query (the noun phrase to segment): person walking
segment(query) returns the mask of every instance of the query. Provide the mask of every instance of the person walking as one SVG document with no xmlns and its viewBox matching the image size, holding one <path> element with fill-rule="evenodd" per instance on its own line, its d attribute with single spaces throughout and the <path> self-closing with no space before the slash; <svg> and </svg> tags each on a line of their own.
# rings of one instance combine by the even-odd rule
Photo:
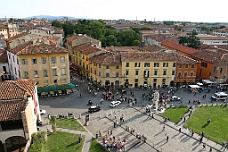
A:
<svg viewBox="0 0 228 152">
<path fill-rule="evenodd" d="M 206 144 L 204 142 L 203 145 L 203 151 L 206 147 Z"/>
<path fill-rule="evenodd" d="M 169 136 L 167 134 L 166 141 L 167 143 L 169 139 Z"/>
<path fill-rule="evenodd" d="M 209 125 L 211 121 L 209 117 L 207 122 Z"/>
<path fill-rule="evenodd" d="M 179 128 L 179 133 L 181 133 L 181 128 Z"/>
<path fill-rule="evenodd" d="M 203 138 L 204 136 L 204 132 L 202 130 L 201 135 Z"/>
<path fill-rule="evenodd" d="M 82 138 L 82 134 L 80 134 L 79 137 L 79 144 L 81 142 Z"/>
<path fill-rule="evenodd" d="M 165 125 L 163 125 L 163 131 L 165 131 Z"/>
<path fill-rule="evenodd" d="M 194 131 L 192 129 L 191 136 L 195 135 L 194 134 Z"/>
</svg>

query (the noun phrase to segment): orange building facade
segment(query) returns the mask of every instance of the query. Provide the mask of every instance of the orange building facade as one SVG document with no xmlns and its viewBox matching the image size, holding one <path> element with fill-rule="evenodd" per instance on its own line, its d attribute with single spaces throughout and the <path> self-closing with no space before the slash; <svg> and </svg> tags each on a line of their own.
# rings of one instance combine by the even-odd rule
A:
<svg viewBox="0 0 228 152">
<path fill-rule="evenodd" d="M 175 78 L 174 80 L 177 86 L 189 84 L 192 84 L 196 82 L 197 73 L 198 63 L 197 61 L 188 57 L 182 55 L 178 55 L 177 58 L 177 62 Z"/>
</svg>

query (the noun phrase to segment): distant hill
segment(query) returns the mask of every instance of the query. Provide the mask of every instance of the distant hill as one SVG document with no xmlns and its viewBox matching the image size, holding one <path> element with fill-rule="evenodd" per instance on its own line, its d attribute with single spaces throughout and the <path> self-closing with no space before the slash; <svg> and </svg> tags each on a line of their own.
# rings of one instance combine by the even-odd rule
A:
<svg viewBox="0 0 228 152">
<path fill-rule="evenodd" d="M 36 16 L 32 16 L 24 18 L 27 19 L 35 18 L 40 19 L 45 18 L 49 20 L 55 20 L 64 19 L 62 18 L 66 17 L 70 20 L 74 20 L 85 19 L 90 20 L 90 18 L 79 18 L 68 16 L 57 16 L 43 15 L 38 15 Z"/>
</svg>

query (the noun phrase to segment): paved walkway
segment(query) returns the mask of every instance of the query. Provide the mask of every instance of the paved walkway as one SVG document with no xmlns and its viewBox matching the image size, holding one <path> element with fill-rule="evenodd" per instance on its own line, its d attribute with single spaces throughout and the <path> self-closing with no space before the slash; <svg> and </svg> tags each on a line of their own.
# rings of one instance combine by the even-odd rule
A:
<svg viewBox="0 0 228 152">
<path fill-rule="evenodd" d="M 86 128 L 91 131 L 91 132 L 95 137 L 96 133 L 97 133 L 101 132 L 101 136 L 104 137 L 108 132 L 108 131 L 112 130 L 112 136 L 114 136 L 121 141 L 124 139 L 126 140 L 125 147 L 125 151 L 138 152 L 138 151 L 145 152 L 156 152 L 156 150 L 154 149 L 149 145 L 136 138 L 135 135 L 132 134 L 126 131 L 125 130 L 125 129 L 119 126 L 115 128 L 114 129 L 113 122 L 106 118 L 94 117 L 92 117 L 90 123 Z M 101 144 L 102 142 L 102 138 L 99 138 L 98 140 Z M 83 118 L 79 121 L 83 122 Z"/>
<path fill-rule="evenodd" d="M 169 121 L 164 122 L 164 118 L 154 113 L 154 118 L 152 118 L 146 114 L 144 109 L 137 107 L 132 108 L 118 109 L 119 110 L 112 109 L 108 111 L 102 112 L 94 113 L 90 115 L 90 124 L 84 128 L 89 132 L 78 131 L 58 128 L 57 130 L 72 133 L 85 135 L 85 141 L 82 152 L 89 152 L 90 145 L 93 137 L 100 131 L 102 136 L 105 136 L 108 132 L 108 131 L 112 130 L 112 135 L 121 140 L 126 139 L 126 143 L 125 150 L 132 152 L 156 152 L 160 151 L 171 152 L 177 152 L 208 151 L 212 147 L 213 151 L 226 152 L 228 150 L 216 143 L 208 139 L 204 138 L 201 144 L 200 140 L 200 135 L 195 133 L 192 138 L 188 130 L 183 127 L 183 121 L 177 124 L 175 124 Z M 147 139 L 146 143 L 143 142 L 136 138 L 136 134 L 137 132 L 145 136 Z M 118 127 L 114 128 L 114 122 L 120 122 L 120 117 L 124 114 L 125 121 L 121 123 Z M 40 130 L 46 131 L 47 129 L 51 130 L 51 125 L 45 125 L 42 127 L 40 127 Z M 136 131 L 136 133 L 133 134 L 125 130 L 126 126 L 127 126 Z M 83 125 L 84 123 L 84 116 L 83 118 L 77 120 Z M 207 144 L 204 150 L 203 148 L 203 143 Z M 102 139 L 100 138 L 97 140 L 102 143 Z M 183 129 L 179 134 L 179 128 Z M 167 142 L 167 136 L 169 136 L 169 140 Z M 188 118 L 188 112 L 185 117 Z M 166 128 L 163 131 L 163 126 Z M 114 118 L 116 114 L 116 119 Z"/>
<path fill-rule="evenodd" d="M 118 110 L 113 110 L 109 110 L 109 112 L 97 113 L 92 114 L 91 117 L 90 125 L 85 127 L 94 135 L 100 130 L 103 134 L 107 134 L 108 130 L 113 129 L 113 134 L 119 136 L 123 139 L 126 134 L 130 134 L 129 137 L 128 135 L 129 140 L 137 140 L 136 137 L 125 130 L 125 126 L 133 127 L 138 132 L 143 135 L 147 138 L 147 144 L 127 144 L 127 150 L 134 151 L 154 151 L 181 152 L 186 151 L 184 152 L 201 151 L 209 151 L 211 146 L 213 151 L 220 151 L 224 152 L 228 150 L 216 143 L 208 139 L 204 138 L 202 142 L 200 142 L 200 135 L 195 133 L 192 138 L 187 129 L 183 128 L 183 123 L 175 124 L 169 121 L 164 122 L 164 118 L 158 115 L 154 114 L 154 119 L 144 113 L 144 109 L 136 108 L 129 108 Z M 119 119 L 123 113 L 125 120 L 122 124 L 121 122 L 121 127 L 113 128 L 114 121 L 120 121 Z M 203 148 L 203 143 L 207 144 L 204 150 Z M 115 117 L 114 111 L 116 112 L 117 119 L 113 118 Z M 179 128 L 183 129 L 179 134 Z M 165 129 L 163 132 L 163 127 L 165 124 Z M 169 136 L 169 140 L 167 142 L 167 136 Z M 80 121 L 82 122 L 85 120 L 81 119 Z M 145 147 L 146 150 L 141 150 Z"/>
</svg>

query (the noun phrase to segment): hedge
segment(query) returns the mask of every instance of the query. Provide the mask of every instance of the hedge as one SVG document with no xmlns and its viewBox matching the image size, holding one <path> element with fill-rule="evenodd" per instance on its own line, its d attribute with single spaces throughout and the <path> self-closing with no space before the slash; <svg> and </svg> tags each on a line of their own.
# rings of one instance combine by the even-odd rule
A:
<svg viewBox="0 0 228 152">
<path fill-rule="evenodd" d="M 47 134 L 44 132 L 39 132 L 32 134 L 32 143 L 30 148 L 30 152 L 45 152 L 47 151 L 46 148 L 47 145 L 46 144 Z"/>
</svg>

